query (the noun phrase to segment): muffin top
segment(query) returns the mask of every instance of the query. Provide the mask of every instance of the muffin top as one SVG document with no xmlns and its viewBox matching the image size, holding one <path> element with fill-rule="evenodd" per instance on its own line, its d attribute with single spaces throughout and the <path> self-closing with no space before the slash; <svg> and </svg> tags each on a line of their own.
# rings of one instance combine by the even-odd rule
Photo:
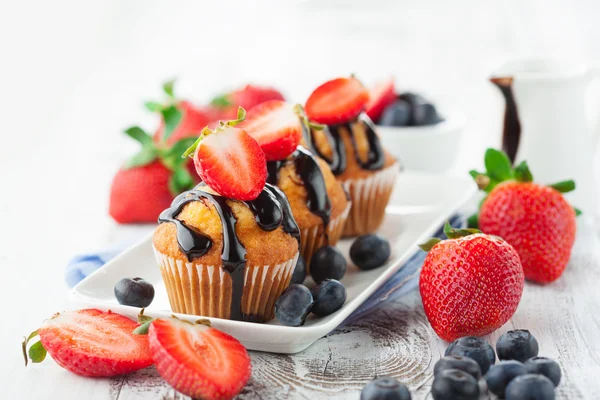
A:
<svg viewBox="0 0 600 400">
<path fill-rule="evenodd" d="M 286 194 L 296 221 L 301 230 L 320 224 L 324 226 L 331 220 L 335 219 L 346 210 L 349 202 L 345 192 L 340 182 L 336 180 L 327 163 L 318 157 L 314 156 L 302 147 L 288 159 L 278 163 L 278 177 L 269 176 L 269 182 L 275 184 Z M 323 184 L 325 188 L 325 193 L 322 193 Z"/>
<path fill-rule="evenodd" d="M 390 166 L 398 161 L 388 152 L 380 147 L 379 139 L 374 129 L 372 122 L 363 117 L 344 124 L 330 126 L 323 130 L 312 129 L 311 132 L 314 148 L 317 153 L 328 160 L 337 178 L 342 181 L 349 179 L 358 179 L 365 178 L 382 169 Z M 334 151 L 345 153 L 345 166 L 335 166 Z M 368 167 L 370 154 L 373 158 L 374 162 Z"/>
<path fill-rule="evenodd" d="M 160 219 L 161 223 L 157 228 L 153 236 L 153 244 L 158 251 L 170 257 L 184 261 L 192 261 L 198 264 L 220 266 L 228 257 L 222 254 L 225 240 L 229 241 L 229 248 L 235 251 L 236 239 L 245 249 L 245 260 L 250 265 L 275 265 L 292 259 L 299 250 L 298 240 L 291 231 L 298 228 L 291 217 L 285 214 L 290 210 L 284 195 L 278 202 L 274 199 L 267 185 L 257 200 L 246 202 L 222 198 L 207 186 L 200 186 L 177 197 L 174 201 L 172 207 L 162 213 Z M 274 213 L 282 212 L 282 221 L 274 229 L 261 226 L 262 221 L 251 209 L 269 208 L 275 206 Z M 208 243 L 208 249 L 197 256 L 188 257 L 189 253 L 182 251 L 182 246 L 190 232 L 199 242 Z M 224 228 L 233 227 L 235 231 L 232 239 L 224 236 Z M 170 217 L 180 222 L 170 221 Z M 259 203 L 261 201 L 271 204 Z"/>
</svg>

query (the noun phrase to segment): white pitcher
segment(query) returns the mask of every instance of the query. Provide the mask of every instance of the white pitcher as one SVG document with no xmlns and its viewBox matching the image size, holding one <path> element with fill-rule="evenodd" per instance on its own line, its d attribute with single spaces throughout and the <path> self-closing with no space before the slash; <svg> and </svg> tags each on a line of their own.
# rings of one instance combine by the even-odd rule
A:
<svg viewBox="0 0 600 400">
<path fill-rule="evenodd" d="M 502 90 L 506 100 L 505 122 L 503 144 L 504 149 L 515 163 L 526 160 L 537 182 L 549 184 L 568 179 L 574 179 L 576 183 L 576 190 L 567 194 L 568 201 L 588 215 L 593 216 L 598 215 L 599 206 L 598 199 L 595 158 L 598 133 L 594 129 L 596 124 L 591 122 L 586 111 L 586 92 L 591 79 L 598 76 L 598 69 L 590 68 L 582 64 L 549 60 L 525 60 L 508 63 L 495 72 L 491 80 Z"/>
</svg>

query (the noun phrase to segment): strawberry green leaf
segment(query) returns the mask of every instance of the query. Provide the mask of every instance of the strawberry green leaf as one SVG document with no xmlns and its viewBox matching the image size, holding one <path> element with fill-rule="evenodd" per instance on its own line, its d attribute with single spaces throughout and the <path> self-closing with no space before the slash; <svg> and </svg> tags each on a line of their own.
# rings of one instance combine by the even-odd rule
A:
<svg viewBox="0 0 600 400">
<path fill-rule="evenodd" d="M 180 140 L 175 143 L 167 152 L 166 157 L 171 158 L 177 160 L 176 164 L 183 163 L 184 159 L 180 156 L 198 140 L 194 137 L 189 137 Z"/>
<path fill-rule="evenodd" d="M 40 340 L 38 341 L 29 348 L 29 357 L 33 363 L 40 363 L 46 358 L 47 352 Z"/>
<path fill-rule="evenodd" d="M 180 166 L 174 170 L 169 179 L 169 189 L 174 196 L 179 194 L 186 190 L 192 189 L 194 186 L 194 181 L 191 175 L 188 171 L 184 166 Z"/>
<path fill-rule="evenodd" d="M 514 176 L 513 175 L 510 161 L 508 157 L 505 153 L 492 148 L 486 150 L 484 161 L 488 176 L 493 180 L 502 181 L 510 179 Z"/>
<path fill-rule="evenodd" d="M 469 228 L 473 228 L 478 229 L 479 227 L 479 213 L 476 213 L 467 218 L 467 225 Z"/>
<path fill-rule="evenodd" d="M 428 252 L 437 244 L 441 242 L 441 239 L 437 238 L 432 238 L 427 241 L 426 242 L 419 245 L 418 244 L 419 248 L 426 252 Z"/>
<path fill-rule="evenodd" d="M 581 215 L 582 213 L 583 212 L 579 209 L 575 207 L 573 207 L 573 208 L 575 212 L 576 217 Z"/>
<path fill-rule="evenodd" d="M 228 126 L 232 127 L 237 125 L 245 120 L 246 116 L 246 111 L 243 107 L 238 107 L 237 115 L 237 119 L 236 120 L 232 120 L 225 122 L 225 125 Z"/>
<path fill-rule="evenodd" d="M 447 220 L 444 226 L 443 230 L 446 235 L 449 239 L 455 239 L 461 237 L 467 236 L 478 233 L 481 233 L 481 231 L 473 228 L 459 229 L 452 228 L 452 227 Z"/>
<path fill-rule="evenodd" d="M 149 321 L 153 320 L 155 318 L 149 317 L 151 316 L 144 315 L 145 309 L 146 308 L 142 308 L 140 312 L 137 317 L 138 323 L 142 324 Z"/>
<path fill-rule="evenodd" d="M 222 95 L 214 98 L 210 101 L 210 105 L 217 107 L 222 108 L 232 105 L 227 95 Z"/>
<path fill-rule="evenodd" d="M 522 182 L 531 182 L 533 181 L 533 177 L 531 172 L 530 171 L 526 161 L 522 161 L 514 170 L 514 176 L 517 181 Z"/>
<path fill-rule="evenodd" d="M 25 365 L 26 366 L 28 365 L 28 361 L 27 346 L 30 341 L 37 336 L 38 336 L 38 331 L 36 330 L 31 333 L 28 337 L 24 338 L 24 339 L 22 343 L 22 352 L 24 357 Z"/>
<path fill-rule="evenodd" d="M 172 98 L 174 97 L 174 89 L 175 79 L 173 79 L 168 81 L 163 84 L 163 89 L 164 93 L 168 96 Z"/>
<path fill-rule="evenodd" d="M 149 328 L 153 321 L 154 320 L 149 320 L 138 326 L 132 333 L 138 335 L 144 335 L 148 334 L 148 332 Z"/>
<path fill-rule="evenodd" d="M 190 147 L 188 147 L 182 155 L 181 157 L 184 158 L 186 158 L 195 152 L 196 149 L 200 143 L 203 139 L 204 138 L 204 134 L 203 134 L 199 136 Z"/>
<path fill-rule="evenodd" d="M 574 181 L 572 180 L 568 180 L 566 181 L 557 182 L 548 186 L 562 193 L 567 193 L 571 191 L 575 190 L 576 186 Z"/>
<path fill-rule="evenodd" d="M 140 167 L 149 164 L 158 158 L 158 151 L 155 147 L 151 146 L 144 146 L 140 152 L 139 152 L 125 163 L 124 168 L 128 169 L 136 167 Z"/>
<path fill-rule="evenodd" d="M 145 102 L 144 105 L 146 108 L 147 109 L 152 112 L 159 112 L 163 109 L 164 105 L 160 103 L 151 101 L 147 101 L 149 102 Z"/>
<path fill-rule="evenodd" d="M 141 128 L 137 126 L 132 126 L 124 131 L 128 136 L 141 143 L 142 145 L 143 146 L 152 145 L 153 143 L 152 137 Z"/>
<path fill-rule="evenodd" d="M 161 112 L 165 126 L 163 136 L 163 140 L 167 140 L 171 135 L 180 122 L 182 118 L 182 113 L 175 105 L 171 105 L 162 109 Z"/>
</svg>

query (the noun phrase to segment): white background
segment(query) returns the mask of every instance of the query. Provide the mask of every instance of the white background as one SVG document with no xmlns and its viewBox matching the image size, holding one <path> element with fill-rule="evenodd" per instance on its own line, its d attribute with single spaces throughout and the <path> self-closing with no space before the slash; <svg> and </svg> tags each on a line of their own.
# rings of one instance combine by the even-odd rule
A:
<svg viewBox="0 0 600 400">
<path fill-rule="evenodd" d="M 600 61 L 600 8 L 597 1 L 541 0 L 511 0 L 499 2 L 471 0 L 440 1 L 344 0 L 279 2 L 153 1 L 104 1 L 2 1 L 0 16 L 0 178 L 0 257 L 1 279 L 0 298 L 3 314 L 0 329 L 2 398 L 18 398 L 19 387 L 36 385 L 21 364 L 19 340 L 49 315 L 64 308 L 67 289 L 62 279 L 65 264 L 74 253 L 99 247 L 131 234 L 132 228 L 121 229 L 107 217 L 108 190 L 113 173 L 137 146 L 120 132 L 130 124 L 141 124 L 151 131 L 158 121 L 142 109 L 142 100 L 159 98 L 161 81 L 178 76 L 177 94 L 201 102 L 224 90 L 248 82 L 271 84 L 281 89 L 291 100 L 303 102 L 312 89 L 327 78 L 354 73 L 367 83 L 394 74 L 401 89 L 415 89 L 464 112 L 469 120 L 458 170 L 480 166 L 483 148 L 499 143 L 503 102 L 497 90 L 487 82 L 488 73 L 508 59 L 538 56 Z"/>
</svg>

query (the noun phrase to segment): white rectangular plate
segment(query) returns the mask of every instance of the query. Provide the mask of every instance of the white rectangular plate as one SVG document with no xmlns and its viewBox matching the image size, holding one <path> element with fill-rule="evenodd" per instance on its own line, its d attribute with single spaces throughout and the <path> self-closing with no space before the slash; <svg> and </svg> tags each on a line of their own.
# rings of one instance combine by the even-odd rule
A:
<svg viewBox="0 0 600 400">
<path fill-rule="evenodd" d="M 434 234 L 443 222 L 472 197 L 477 189 L 468 176 L 462 177 L 405 171 L 399 174 L 395 191 L 387 208 L 384 223 L 378 232 L 390 240 L 392 247 L 392 255 L 386 265 L 371 271 L 360 271 L 349 262 L 347 273 L 342 280 L 347 290 L 347 300 L 343 308 L 331 315 L 323 318 L 309 317 L 303 327 L 282 326 L 275 320 L 265 324 L 210 318 L 213 326 L 232 335 L 243 343 L 248 349 L 279 353 L 294 353 L 303 350 L 338 326 L 372 294 L 400 269 L 407 260 L 418 250 L 417 245 Z M 93 307 L 112 311 L 135 318 L 139 312 L 139 308 L 119 305 L 114 297 L 113 290 L 115 283 L 124 277 L 142 277 L 155 285 L 156 295 L 146 314 L 155 317 L 164 317 L 172 314 L 161 275 L 152 250 L 151 237 L 147 237 L 118 256 L 74 287 L 70 294 L 70 299 L 76 306 Z M 347 239 L 337 245 L 346 256 L 352 241 Z M 182 319 L 197 320 L 198 316 L 176 314 Z"/>
</svg>

